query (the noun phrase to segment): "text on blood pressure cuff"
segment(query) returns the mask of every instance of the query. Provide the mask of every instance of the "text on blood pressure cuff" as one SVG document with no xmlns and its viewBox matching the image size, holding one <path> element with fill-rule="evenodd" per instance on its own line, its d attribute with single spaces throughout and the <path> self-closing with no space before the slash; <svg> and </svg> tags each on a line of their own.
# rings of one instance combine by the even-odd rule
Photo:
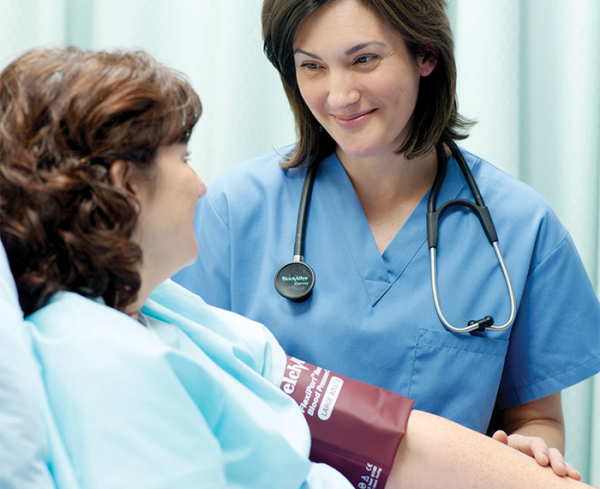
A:
<svg viewBox="0 0 600 489">
<path fill-rule="evenodd" d="M 381 388 L 345 377 L 289 356 L 281 389 L 297 402 L 304 414 L 310 429 L 312 441 L 310 460 L 325 463 L 337 469 L 358 489 L 368 489 L 383 488 L 390 473 L 397 450 L 405 430 L 414 401 Z"/>
</svg>

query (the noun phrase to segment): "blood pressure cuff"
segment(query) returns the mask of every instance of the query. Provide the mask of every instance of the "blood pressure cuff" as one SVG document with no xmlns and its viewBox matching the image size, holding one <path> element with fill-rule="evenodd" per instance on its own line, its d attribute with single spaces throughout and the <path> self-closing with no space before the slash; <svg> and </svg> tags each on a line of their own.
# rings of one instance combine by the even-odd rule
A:
<svg viewBox="0 0 600 489">
<path fill-rule="evenodd" d="M 289 356 L 281 389 L 295 400 L 304 414 L 310 428 L 312 442 L 310 458 L 313 462 L 325 463 L 337 469 L 358 489 L 383 489 L 390 473 L 397 450 L 405 430 L 414 401 L 381 388 L 345 377 Z"/>
</svg>

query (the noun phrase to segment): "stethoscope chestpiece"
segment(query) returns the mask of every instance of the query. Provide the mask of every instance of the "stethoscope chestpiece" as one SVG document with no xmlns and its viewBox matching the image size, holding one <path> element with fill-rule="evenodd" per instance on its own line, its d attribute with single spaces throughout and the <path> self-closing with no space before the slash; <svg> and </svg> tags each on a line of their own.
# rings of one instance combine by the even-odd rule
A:
<svg viewBox="0 0 600 489">
<path fill-rule="evenodd" d="M 303 302 L 309 298 L 315 283 L 315 275 L 311 267 L 302 261 L 292 261 L 282 266 L 277 272 L 274 279 L 274 284 L 277 291 L 281 296 L 294 302 Z"/>
</svg>

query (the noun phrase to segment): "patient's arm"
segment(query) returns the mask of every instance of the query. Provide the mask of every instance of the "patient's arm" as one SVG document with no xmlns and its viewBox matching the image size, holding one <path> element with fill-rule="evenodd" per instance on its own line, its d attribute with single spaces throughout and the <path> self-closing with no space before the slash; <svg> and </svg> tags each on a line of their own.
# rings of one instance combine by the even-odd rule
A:
<svg viewBox="0 0 600 489">
<path fill-rule="evenodd" d="M 386 489 L 404 488 L 453 489 L 451 488 L 522 489 L 584 488 L 590 486 L 566 477 L 559 477 L 548 467 L 540 467 L 534 459 L 481 434 L 477 433 L 452 422 L 434 415 L 414 410 L 409 417 L 407 428 L 397 453 L 392 471 L 386 485 Z"/>
<path fill-rule="evenodd" d="M 542 466 L 551 466 L 554 472 L 561 477 L 566 475 L 577 480 L 581 479 L 580 473 L 564 460 L 564 423 L 560 391 L 549 395 L 523 404 L 499 411 L 502 426 L 505 431 L 499 430 L 494 433 L 493 438 L 534 458 Z"/>
</svg>

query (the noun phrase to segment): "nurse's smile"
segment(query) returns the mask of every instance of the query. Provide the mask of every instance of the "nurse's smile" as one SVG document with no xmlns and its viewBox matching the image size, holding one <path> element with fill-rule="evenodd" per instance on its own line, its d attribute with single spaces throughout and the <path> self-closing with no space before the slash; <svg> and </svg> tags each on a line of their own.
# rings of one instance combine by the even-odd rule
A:
<svg viewBox="0 0 600 489">
<path fill-rule="evenodd" d="M 360 127 L 368 121 L 377 109 L 369 109 L 371 110 L 364 111 L 357 113 L 349 115 L 341 115 L 331 114 L 335 121 L 336 121 L 340 128 L 345 129 L 355 129 Z"/>
<path fill-rule="evenodd" d="M 409 52 L 402 37 L 381 20 L 372 10 L 356 0 L 330 2 L 311 16 L 311 21 L 302 24 L 295 37 L 293 51 L 298 88 L 305 104 L 314 117 L 337 144 L 337 154 L 341 156 L 342 164 L 348 165 L 348 158 L 397 158 L 395 152 L 403 143 L 411 129 L 412 115 L 416 105 L 421 77 L 429 75 L 435 66 L 433 58 L 416 57 Z"/>
</svg>

